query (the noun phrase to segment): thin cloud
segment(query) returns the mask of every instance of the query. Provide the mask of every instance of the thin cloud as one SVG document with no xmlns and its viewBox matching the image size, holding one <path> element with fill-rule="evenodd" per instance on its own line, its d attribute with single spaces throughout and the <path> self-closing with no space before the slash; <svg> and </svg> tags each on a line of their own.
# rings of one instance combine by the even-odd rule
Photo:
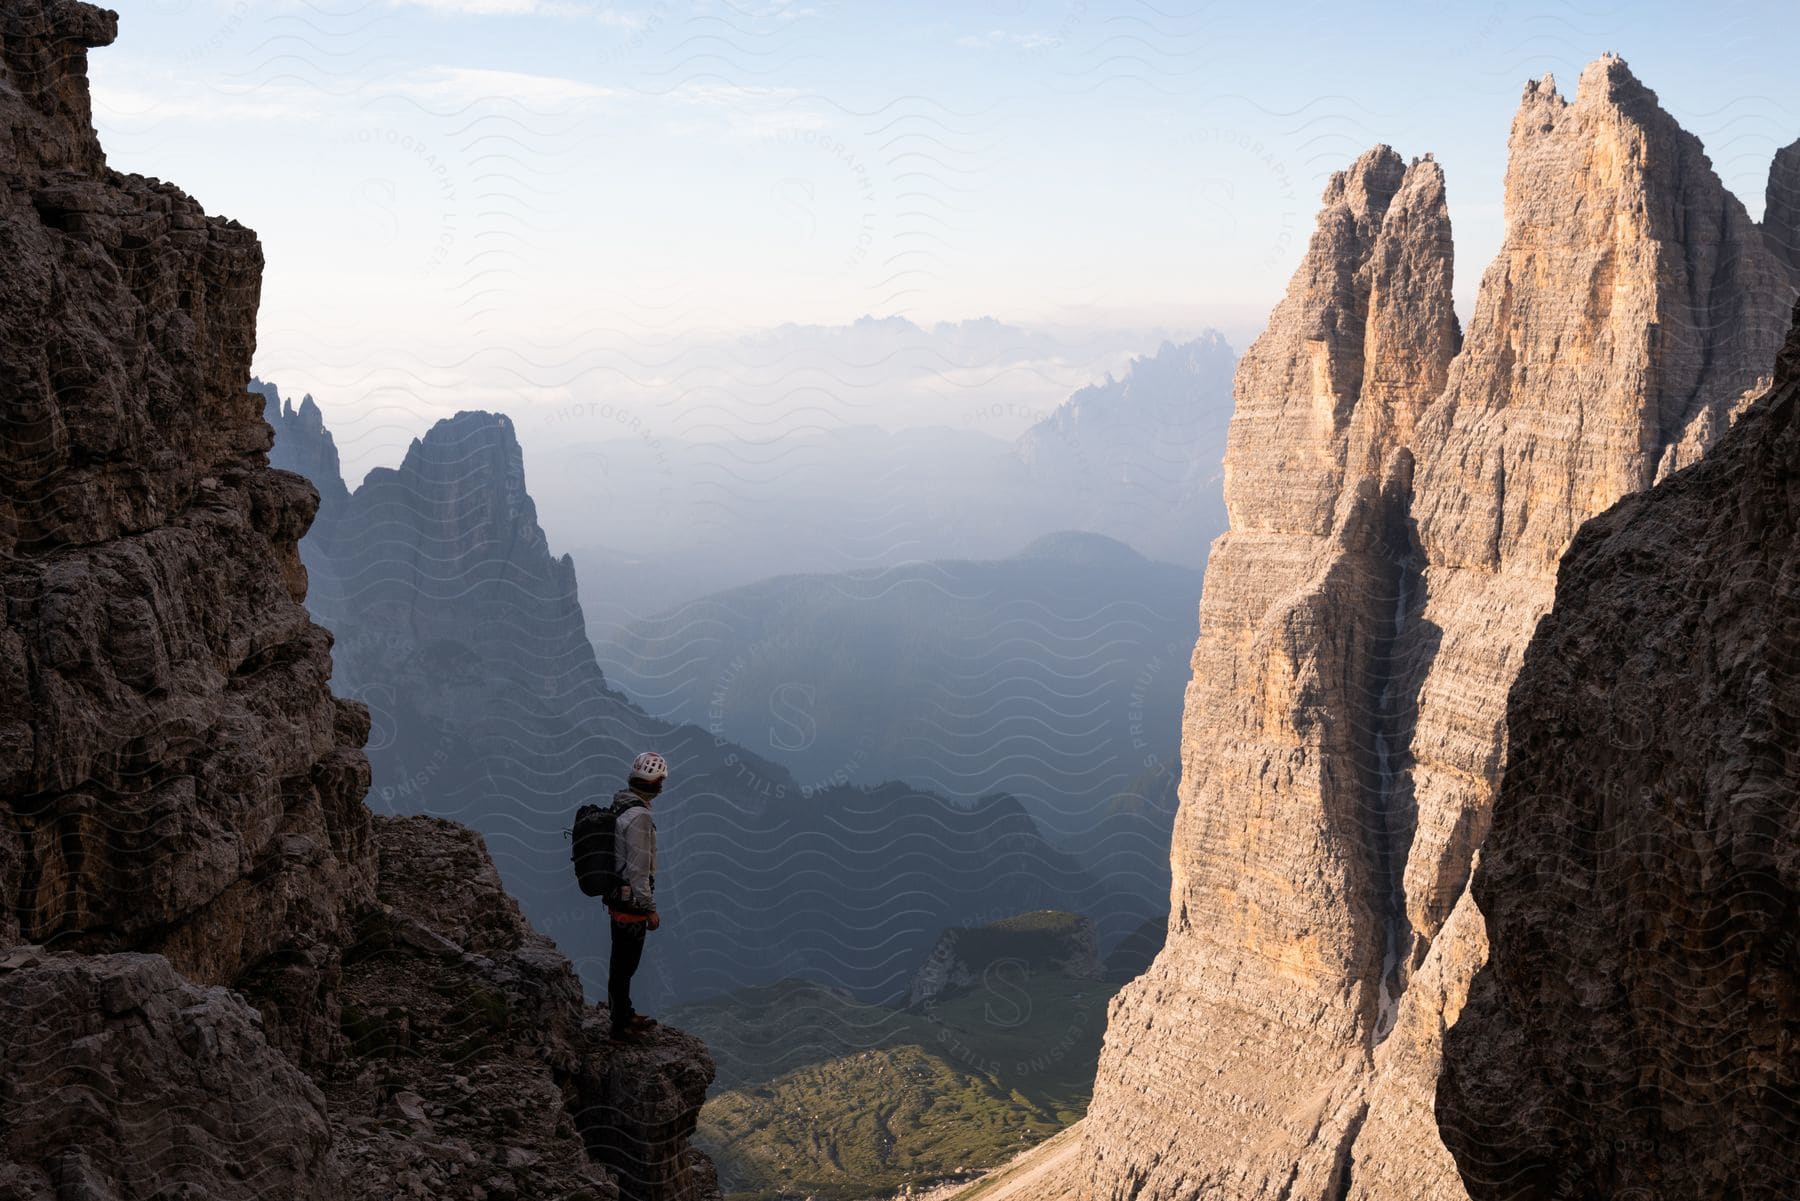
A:
<svg viewBox="0 0 1800 1201">
<path fill-rule="evenodd" d="M 127 122 L 183 120 L 206 124 L 238 122 L 287 122 L 319 120 L 339 104 L 335 98 L 308 87 L 286 82 L 261 85 L 253 89 L 227 92 L 169 75 L 115 73 L 92 84 L 91 93 L 95 112 L 104 118 Z"/>
<path fill-rule="evenodd" d="M 582 3 L 577 0 L 389 0 L 394 7 L 420 9 L 445 15 L 468 16 L 547 16 L 571 18 L 591 18 L 604 25 L 629 31 L 642 28 L 648 20 L 647 14 L 606 5 Z"/>
<path fill-rule="evenodd" d="M 831 124 L 819 113 L 798 107 L 807 94 L 796 88 L 686 82 L 666 93 L 669 100 L 723 116 L 733 134 L 754 138 L 763 138 L 780 134 L 823 130 Z"/>
<path fill-rule="evenodd" d="M 133 123 L 178 119 L 205 123 L 354 120 L 372 98 L 403 97 L 432 110 L 459 109 L 484 102 L 509 100 L 538 111 L 571 110 L 614 96 L 613 90 L 575 79 L 491 69 L 435 66 L 415 69 L 398 75 L 362 78 L 340 93 L 329 93 L 297 81 L 286 80 L 227 90 L 182 78 L 171 72 L 115 72 L 91 85 L 94 107 L 106 118 Z"/>
<path fill-rule="evenodd" d="M 570 78 L 498 70 L 439 66 L 414 71 L 386 85 L 384 90 L 427 103 L 465 104 L 494 99 L 509 99 L 533 105 L 572 105 L 605 98 L 615 93 L 610 89 Z"/>
<path fill-rule="evenodd" d="M 1056 35 L 1039 32 L 1021 33 L 995 29 L 979 35 L 967 35 L 957 39 L 957 45 L 972 48 L 984 48 L 1006 46 L 1027 50 L 1036 50 L 1050 48 L 1060 44 L 1061 39 Z"/>
</svg>

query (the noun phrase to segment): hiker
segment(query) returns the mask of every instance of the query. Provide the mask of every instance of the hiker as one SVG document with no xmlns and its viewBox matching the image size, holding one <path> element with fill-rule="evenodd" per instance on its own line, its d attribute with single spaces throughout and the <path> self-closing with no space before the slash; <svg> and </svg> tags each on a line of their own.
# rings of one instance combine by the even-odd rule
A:
<svg viewBox="0 0 1800 1201">
<path fill-rule="evenodd" d="M 647 751 L 637 756 L 630 769 L 627 788 L 614 793 L 615 833 L 613 843 L 620 888 L 607 899 L 611 930 L 608 995 L 614 1041 L 636 1041 L 656 1022 L 634 1011 L 630 995 L 631 979 L 639 967 L 648 933 L 661 926 L 654 895 L 656 864 L 656 829 L 650 806 L 662 790 L 669 771 L 661 754 Z"/>
</svg>

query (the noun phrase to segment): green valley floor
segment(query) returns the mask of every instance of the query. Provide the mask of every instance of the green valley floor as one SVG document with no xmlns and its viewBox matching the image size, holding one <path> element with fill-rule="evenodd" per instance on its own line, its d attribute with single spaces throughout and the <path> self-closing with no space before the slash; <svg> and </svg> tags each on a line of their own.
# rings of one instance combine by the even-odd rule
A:
<svg viewBox="0 0 1800 1201">
<path fill-rule="evenodd" d="M 936 1181 L 972 1177 L 1051 1137 L 1081 1118 L 1088 1103 L 1114 982 L 1028 971 L 1016 961 L 1002 959 L 946 998 L 909 1010 L 865 1004 L 817 983 L 795 981 L 733 993 L 712 1002 L 681 1007 L 668 1020 L 704 1038 L 718 1062 L 718 1080 L 701 1116 L 698 1141 L 716 1162 L 729 1201 L 759 1201 L 811 1197 L 827 1201 L 857 1201 Z"/>
</svg>

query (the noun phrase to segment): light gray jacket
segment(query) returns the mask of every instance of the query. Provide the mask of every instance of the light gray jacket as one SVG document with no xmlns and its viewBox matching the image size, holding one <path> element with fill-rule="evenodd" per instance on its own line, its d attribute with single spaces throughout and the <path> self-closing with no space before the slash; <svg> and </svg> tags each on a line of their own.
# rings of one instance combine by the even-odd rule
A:
<svg viewBox="0 0 1800 1201">
<path fill-rule="evenodd" d="M 655 823 L 650 808 L 645 805 L 637 805 L 625 811 L 617 820 L 615 839 L 618 872 L 626 887 L 622 908 L 646 913 L 656 910 L 654 891 L 657 855 Z M 629 790 L 622 790 L 614 795 L 615 804 L 628 801 L 636 795 Z"/>
</svg>

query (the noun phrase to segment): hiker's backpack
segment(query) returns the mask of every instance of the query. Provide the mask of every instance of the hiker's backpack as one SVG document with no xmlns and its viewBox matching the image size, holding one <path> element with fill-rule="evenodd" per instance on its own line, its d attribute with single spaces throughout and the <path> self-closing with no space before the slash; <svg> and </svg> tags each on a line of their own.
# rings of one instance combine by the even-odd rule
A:
<svg viewBox="0 0 1800 1201">
<path fill-rule="evenodd" d="M 571 836 L 572 847 L 571 856 L 579 887 L 586 896 L 613 899 L 624 882 L 617 871 L 616 836 L 618 819 L 629 806 L 586 804 L 577 810 Z"/>
</svg>

